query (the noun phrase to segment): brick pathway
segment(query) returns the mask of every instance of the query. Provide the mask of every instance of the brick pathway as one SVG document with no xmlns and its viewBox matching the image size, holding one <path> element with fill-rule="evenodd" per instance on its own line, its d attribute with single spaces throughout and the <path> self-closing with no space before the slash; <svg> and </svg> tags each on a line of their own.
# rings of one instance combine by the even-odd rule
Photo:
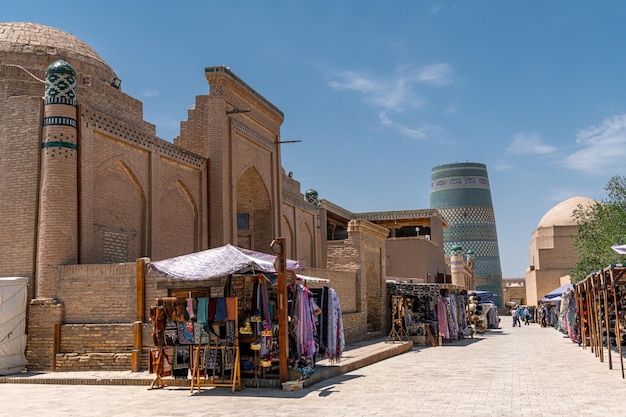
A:
<svg viewBox="0 0 626 417">
<path fill-rule="evenodd" d="M 607 356 L 603 363 L 588 349 L 582 349 L 558 332 L 534 325 L 512 328 L 507 317 L 503 317 L 503 329 L 490 331 L 477 337 L 434 348 L 418 348 L 355 370 L 329 377 L 299 392 L 283 392 L 277 389 L 247 388 L 234 394 L 225 388 L 206 389 L 192 395 L 187 387 L 171 387 L 149 391 L 143 386 L 60 385 L 9 383 L 0 384 L 1 414 L 15 416 L 43 415 L 48 416 L 192 416 L 215 415 L 242 416 L 413 416 L 626 416 L 626 380 L 622 379 L 619 358 L 613 355 L 613 370 L 609 369 Z M 380 354 L 381 342 L 358 347 L 360 356 Z"/>
</svg>

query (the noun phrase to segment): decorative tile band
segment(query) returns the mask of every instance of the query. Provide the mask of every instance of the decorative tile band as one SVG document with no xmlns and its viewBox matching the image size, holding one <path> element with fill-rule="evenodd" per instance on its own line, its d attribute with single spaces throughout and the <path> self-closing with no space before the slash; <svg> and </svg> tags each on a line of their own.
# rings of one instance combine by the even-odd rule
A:
<svg viewBox="0 0 626 417">
<path fill-rule="evenodd" d="M 457 176 L 459 177 L 445 178 L 439 179 L 431 181 L 431 192 L 441 189 L 468 188 L 489 188 L 489 180 L 485 177 L 477 177 Z"/>
<path fill-rule="evenodd" d="M 41 148 L 44 149 L 52 147 L 70 148 L 71 149 L 75 150 L 77 147 L 77 145 L 73 143 L 60 141 L 49 141 L 51 142 L 46 142 L 42 143 Z"/>
<path fill-rule="evenodd" d="M 70 118 L 66 117 L 53 116 L 51 117 L 45 117 L 43 120 L 43 125 L 46 126 L 55 126 L 53 125 L 69 126 L 74 128 L 78 127 L 75 119 Z"/>
<path fill-rule="evenodd" d="M 76 107 L 76 101 L 75 99 L 64 96 L 50 96 L 45 98 L 45 103 L 46 105 L 51 104 L 56 104 L 69 105 L 75 107 Z"/>
<path fill-rule="evenodd" d="M 69 63 L 62 60 L 58 60 L 53 63 L 47 68 L 46 72 L 45 95 L 46 101 L 51 98 L 63 98 L 67 100 L 75 100 L 76 90 L 76 73 Z"/>
</svg>

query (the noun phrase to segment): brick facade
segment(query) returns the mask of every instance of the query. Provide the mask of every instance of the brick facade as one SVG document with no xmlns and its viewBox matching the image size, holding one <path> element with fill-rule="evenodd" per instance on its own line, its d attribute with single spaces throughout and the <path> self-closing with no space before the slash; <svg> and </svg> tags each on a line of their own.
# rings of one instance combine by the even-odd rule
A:
<svg viewBox="0 0 626 417">
<path fill-rule="evenodd" d="M 142 103 L 111 84 L 117 75 L 88 45 L 65 32 L 31 23 L 1 23 L 0 28 L 0 206 L 0 276 L 24 276 L 29 278 L 28 344 L 27 351 L 28 369 L 86 370 L 91 369 L 128 369 L 137 353 L 142 369 L 146 369 L 151 340 L 147 317 L 150 304 L 173 289 L 209 288 L 214 297 L 222 294 L 223 282 L 183 283 L 150 273 L 140 287 L 137 259 L 159 260 L 230 243 L 268 253 L 273 238 L 285 236 L 288 257 L 299 261 L 317 276 L 330 278 L 343 303 L 345 336 L 348 342 L 364 339 L 369 329 L 380 330 L 385 326 L 385 230 L 366 221 L 353 221 L 347 241 L 326 243 L 326 212 L 304 198 L 298 182 L 283 172 L 280 156 L 280 128 L 285 115 L 226 67 L 209 67 L 204 70 L 210 94 L 197 96 L 186 121 L 181 122 L 180 136 L 171 143 L 157 137 L 155 126 L 143 119 Z M 61 59 L 75 69 L 76 106 L 43 104 L 45 68 Z M 45 115 L 77 119 L 75 130 L 43 125 Z M 41 147 L 45 141 L 75 143 L 75 151 L 65 152 L 71 145 L 56 143 L 54 156 Z"/>
</svg>

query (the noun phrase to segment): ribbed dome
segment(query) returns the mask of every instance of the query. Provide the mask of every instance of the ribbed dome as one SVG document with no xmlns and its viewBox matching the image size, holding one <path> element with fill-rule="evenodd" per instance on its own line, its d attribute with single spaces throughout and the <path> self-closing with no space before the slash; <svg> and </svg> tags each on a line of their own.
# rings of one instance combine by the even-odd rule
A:
<svg viewBox="0 0 626 417">
<path fill-rule="evenodd" d="M 96 76 L 104 81 L 110 82 L 116 75 L 112 69 L 91 47 L 81 40 L 66 32 L 51 27 L 33 23 L 17 22 L 0 23 L 0 56 L 5 55 L 4 63 L 21 65 L 30 68 L 46 69 L 48 65 L 58 59 L 63 59 L 72 65 L 80 74 Z"/>
<path fill-rule="evenodd" d="M 576 222 L 572 215 L 573 211 L 577 209 L 579 205 L 586 207 L 595 204 L 595 200 L 589 198 L 577 196 L 578 197 L 573 197 L 562 202 L 555 206 L 546 213 L 539 222 L 538 227 L 567 226 L 571 226 L 576 225 Z"/>
</svg>

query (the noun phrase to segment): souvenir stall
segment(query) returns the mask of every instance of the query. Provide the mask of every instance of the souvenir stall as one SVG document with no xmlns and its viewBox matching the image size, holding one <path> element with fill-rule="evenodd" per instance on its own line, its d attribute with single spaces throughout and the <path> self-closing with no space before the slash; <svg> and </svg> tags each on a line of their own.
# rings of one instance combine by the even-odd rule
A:
<svg viewBox="0 0 626 417">
<path fill-rule="evenodd" d="M 536 320 L 540 325 L 542 327 L 552 327 L 558 330 L 561 330 L 560 309 L 562 298 L 562 296 L 551 298 L 543 298 L 538 301 L 537 314 Z"/>
<path fill-rule="evenodd" d="M 560 312 L 562 296 L 565 292 L 572 289 L 572 284 L 567 283 L 551 291 L 542 298 L 538 300 L 538 307 L 536 310 L 536 314 L 535 321 L 539 323 L 543 327 L 555 327 L 558 331 L 562 329 L 560 317 Z"/>
<path fill-rule="evenodd" d="M 339 301 L 334 290 L 327 287 L 321 290 L 321 305 L 312 291 L 307 289 L 293 271 L 303 270 L 296 261 L 286 260 L 285 313 L 288 317 L 284 339 L 287 353 L 283 353 L 280 326 L 280 278 L 274 266 L 276 256 L 227 245 L 222 247 L 152 263 L 147 268 L 179 281 L 200 282 L 212 281 L 209 292 L 197 290 L 183 296 L 156 299 L 150 310 L 154 337 L 154 348 L 151 353 L 151 371 L 157 374 L 153 386 L 163 386 L 163 377 L 190 379 L 192 392 L 202 386 L 228 386 L 234 390 L 242 388 L 242 378 L 248 378 L 259 387 L 260 380 L 281 378 L 282 366 L 287 363 L 290 379 L 303 379 L 313 374 L 316 354 L 335 359 L 340 358 L 344 345 Z M 334 329 L 334 338 L 320 346 L 320 325 Z"/>
<path fill-rule="evenodd" d="M 591 351 L 603 362 L 605 361 L 605 348 L 608 355 L 609 368 L 613 369 L 613 351 L 619 354 L 622 375 L 624 379 L 623 348 L 626 344 L 626 331 L 624 327 L 626 308 L 626 266 L 621 264 L 614 264 L 589 275 L 583 280 L 575 285 L 573 289 L 576 305 L 580 333 L 579 340 L 583 348 L 590 347 Z"/>
<path fill-rule="evenodd" d="M 468 292 L 468 316 L 472 331 L 476 333 L 483 333 L 490 329 L 496 329 L 500 327 L 500 320 L 495 303 L 491 299 L 493 293 L 489 291 L 479 291 L 473 290 Z"/>
<path fill-rule="evenodd" d="M 391 321 L 390 325 L 391 331 L 387 340 L 411 340 L 416 344 L 436 346 L 437 342 L 457 340 L 472 334 L 468 324 L 466 312 L 467 304 L 467 293 L 463 288 L 448 284 L 424 284 L 388 281 L 387 288 Z"/>
<path fill-rule="evenodd" d="M 581 344 L 580 331 L 580 322 L 578 312 L 579 312 L 576 300 L 574 286 L 572 286 L 562 294 L 558 316 L 559 326 L 559 330 L 567 335 L 573 342 Z"/>
</svg>

